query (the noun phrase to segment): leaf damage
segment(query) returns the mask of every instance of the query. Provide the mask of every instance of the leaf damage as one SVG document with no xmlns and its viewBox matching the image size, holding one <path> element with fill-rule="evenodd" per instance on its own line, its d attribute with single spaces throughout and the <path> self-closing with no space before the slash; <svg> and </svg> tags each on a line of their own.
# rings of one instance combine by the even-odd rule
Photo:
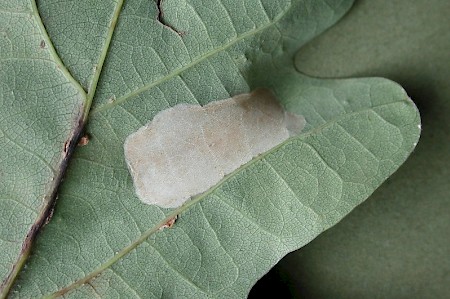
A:
<svg viewBox="0 0 450 299">
<path fill-rule="evenodd" d="M 157 21 L 165 27 L 174 32 L 178 35 L 181 36 L 185 35 L 185 32 L 182 32 L 178 30 L 173 26 L 165 20 L 164 15 L 163 7 L 162 6 L 163 0 L 157 0 L 157 4 L 156 2 L 158 12 L 157 17 Z"/>
<path fill-rule="evenodd" d="M 290 114 L 284 110 L 270 90 L 261 88 L 249 93 L 240 94 L 230 98 L 212 102 L 204 106 L 180 104 L 160 112 L 149 123 L 127 137 L 124 146 L 125 158 L 133 180 L 137 196 L 142 202 L 159 206 L 163 208 L 177 208 L 193 196 L 204 192 L 214 186 L 226 175 L 231 173 L 252 159 L 285 141 L 290 137 L 298 135 L 305 125 L 305 120 L 302 116 Z"/>
</svg>

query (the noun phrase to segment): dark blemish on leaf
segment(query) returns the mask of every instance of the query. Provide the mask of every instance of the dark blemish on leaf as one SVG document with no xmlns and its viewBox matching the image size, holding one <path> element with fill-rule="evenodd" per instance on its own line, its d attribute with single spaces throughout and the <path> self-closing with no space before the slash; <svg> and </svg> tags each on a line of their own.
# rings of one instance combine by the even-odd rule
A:
<svg viewBox="0 0 450 299">
<path fill-rule="evenodd" d="M 50 218 L 57 199 L 57 193 L 58 189 L 61 184 L 71 156 L 74 151 L 75 143 L 79 138 L 85 124 L 84 117 L 84 107 L 81 106 L 74 125 L 66 142 L 64 142 L 63 149 L 56 177 L 54 177 L 50 184 L 47 195 L 42 198 L 43 203 L 36 220 L 31 226 L 21 246 L 21 251 L 19 256 L 10 269 L 10 270 L 6 277 L 0 285 L 0 293 L 7 295 L 17 276 L 21 269 L 22 264 L 29 256 L 35 240 L 40 230 Z M 68 289 L 63 289 L 61 294 L 64 294 Z"/>
<path fill-rule="evenodd" d="M 53 216 L 54 212 L 54 205 L 50 210 L 48 216 L 47 214 L 47 218 L 45 220 L 44 225 L 47 225 L 49 223 Z"/>
<path fill-rule="evenodd" d="M 66 153 L 67 153 L 69 147 L 69 143 L 71 142 L 67 141 L 64 143 L 63 152 Z"/>
<path fill-rule="evenodd" d="M 41 40 L 40 44 L 40 48 L 43 49 L 45 48 L 46 44 L 44 40 Z"/>
<path fill-rule="evenodd" d="M 100 294 L 92 283 L 93 282 L 87 281 L 85 284 L 89 285 L 92 289 L 98 296 L 99 298 L 100 296 Z"/>
<path fill-rule="evenodd" d="M 175 223 L 178 217 L 177 215 L 175 216 L 169 220 L 158 229 L 161 230 L 162 230 L 166 228 L 171 228 Z"/>
<path fill-rule="evenodd" d="M 157 0 L 157 8 L 158 10 L 157 21 L 163 25 L 165 27 L 169 29 L 177 34 L 181 37 L 185 35 L 187 33 L 178 31 L 178 30 L 168 23 L 166 23 L 164 19 L 164 15 L 162 7 L 162 4 L 163 0 Z"/>
<path fill-rule="evenodd" d="M 90 139 L 90 136 L 88 134 L 84 134 L 79 140 L 78 144 L 76 145 L 80 146 L 84 146 L 88 144 Z"/>
<path fill-rule="evenodd" d="M 27 251 L 29 243 L 30 243 L 33 238 L 33 237 L 39 229 L 39 226 L 35 225 L 32 225 L 32 226 L 27 234 L 25 239 L 22 245 L 21 251 L 23 252 Z"/>
</svg>

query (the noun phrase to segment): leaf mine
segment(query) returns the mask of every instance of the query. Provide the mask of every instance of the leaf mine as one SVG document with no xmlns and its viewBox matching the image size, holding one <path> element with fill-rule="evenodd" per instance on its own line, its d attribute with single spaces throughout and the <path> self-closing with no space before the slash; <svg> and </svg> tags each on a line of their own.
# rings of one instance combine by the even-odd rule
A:
<svg viewBox="0 0 450 299">
<path fill-rule="evenodd" d="M 226 175 L 232 172 L 258 155 L 278 145 L 290 137 L 297 134 L 303 129 L 305 122 L 304 117 L 284 111 L 272 93 L 266 89 L 258 89 L 253 92 L 210 103 L 204 106 L 188 104 L 180 104 L 157 114 L 153 120 L 127 137 L 124 146 L 125 158 L 132 177 L 137 196 L 144 203 L 157 205 L 164 208 L 175 208 L 180 206 L 190 198 L 207 190 L 215 185 Z"/>
</svg>

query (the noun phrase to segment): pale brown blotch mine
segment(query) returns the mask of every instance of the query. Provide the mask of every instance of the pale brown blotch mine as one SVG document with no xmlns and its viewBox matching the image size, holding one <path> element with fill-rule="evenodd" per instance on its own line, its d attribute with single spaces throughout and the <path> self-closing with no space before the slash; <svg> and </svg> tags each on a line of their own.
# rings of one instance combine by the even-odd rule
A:
<svg viewBox="0 0 450 299">
<path fill-rule="evenodd" d="M 258 89 L 251 93 L 238 95 L 224 100 L 212 102 L 204 106 L 188 104 L 180 104 L 158 113 L 152 121 L 127 137 L 124 145 L 125 159 L 131 173 L 138 198 L 145 203 L 157 205 L 164 208 L 176 208 L 195 195 L 205 192 L 216 184 L 226 175 L 232 172 L 258 155 L 278 145 L 290 137 L 299 133 L 305 125 L 305 119 L 301 116 L 284 111 L 270 91 L 266 89 Z"/>
</svg>

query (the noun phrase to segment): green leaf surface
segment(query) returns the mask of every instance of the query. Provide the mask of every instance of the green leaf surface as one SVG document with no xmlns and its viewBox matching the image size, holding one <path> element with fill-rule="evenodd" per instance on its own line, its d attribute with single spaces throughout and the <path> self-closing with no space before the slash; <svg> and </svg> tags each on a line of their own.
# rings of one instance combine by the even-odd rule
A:
<svg viewBox="0 0 450 299">
<path fill-rule="evenodd" d="M 383 76 L 399 82 L 420 109 L 423 129 L 418 146 L 407 162 L 368 199 L 338 224 L 301 249 L 287 256 L 263 279 L 253 289 L 250 298 L 258 298 L 269 291 L 279 294 L 288 293 L 291 298 L 404 298 L 425 299 L 448 298 L 450 293 L 450 184 L 450 86 L 449 82 L 450 74 L 450 2 L 446 0 L 402 0 L 398 1 L 382 0 L 362 0 L 356 2 L 349 14 L 335 26 L 300 50 L 297 59 L 299 69 L 307 74 L 323 77 Z"/>
<path fill-rule="evenodd" d="M 353 1 L 198 1 L 163 1 L 162 24 L 157 18 L 160 12 L 154 1 L 98 2 L 86 1 L 40 1 L 37 6 L 47 32 L 68 72 L 55 67 L 81 96 L 74 98 L 53 92 L 46 108 L 53 109 L 64 100 L 72 104 L 71 108 L 83 106 L 85 113 L 78 118 L 82 122 L 88 120 L 86 130 L 90 137 L 88 145 L 76 149 L 62 185 L 53 218 L 40 234 L 27 267 L 23 270 L 11 296 L 21 298 L 64 295 L 75 298 L 109 297 L 130 298 L 178 297 L 183 298 L 243 298 L 256 281 L 287 253 L 300 247 L 337 222 L 372 193 L 382 182 L 400 166 L 415 146 L 420 133 L 418 112 L 401 87 L 385 79 L 318 80 L 306 77 L 294 70 L 293 56 L 300 46 L 339 19 Z M 141 203 L 137 198 L 123 157 L 123 142 L 128 135 L 149 121 L 159 111 L 182 102 L 204 104 L 257 88 L 270 87 L 286 109 L 304 116 L 308 124 L 302 134 L 259 156 L 225 178 L 215 187 L 176 210 L 163 209 Z M 159 227 L 176 215 L 180 215 L 173 228 L 160 231 Z M 39 24 L 38 15 L 26 5 L 22 5 L 34 23 Z M 45 36 L 44 27 L 35 26 L 37 36 Z M 16 17 L 12 8 L 4 12 L 12 19 Z M 57 123 L 70 132 L 71 124 Z M 57 130 L 47 123 L 44 132 Z M 6 220 L 5 228 L 12 226 L 11 217 Z M 14 176 L 9 176 L 10 185 L 15 185 Z M 5 77 L 11 80 L 17 77 L 8 73 Z M 87 95 L 81 92 L 79 86 L 87 90 Z"/>
</svg>

